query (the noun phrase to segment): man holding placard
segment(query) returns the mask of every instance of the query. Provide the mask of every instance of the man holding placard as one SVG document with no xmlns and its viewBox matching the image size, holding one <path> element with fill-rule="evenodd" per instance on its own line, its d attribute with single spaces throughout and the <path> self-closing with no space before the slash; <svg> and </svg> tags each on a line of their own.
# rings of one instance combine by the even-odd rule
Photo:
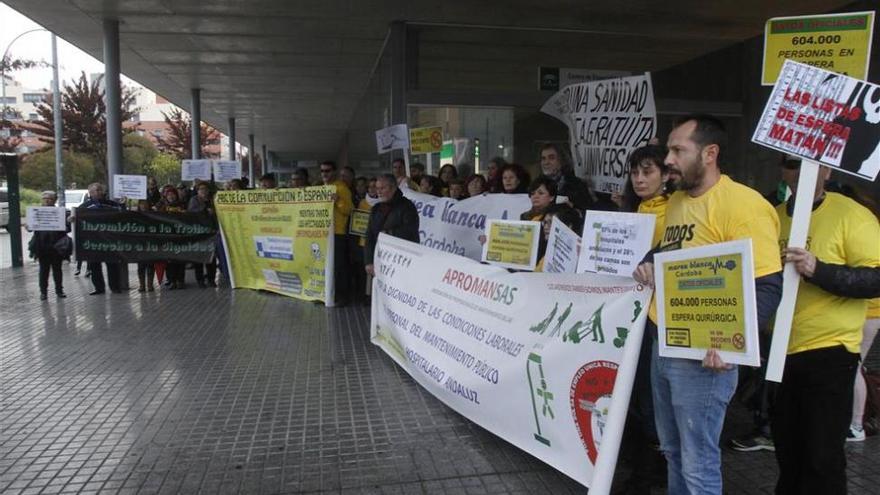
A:
<svg viewBox="0 0 880 495">
<path fill-rule="evenodd" d="M 825 192 L 824 186 L 831 173 L 831 168 L 819 167 L 806 248 L 785 248 L 782 254 L 787 262 L 793 262 L 803 281 L 799 286 L 782 381 L 776 395 L 771 428 L 780 469 L 777 492 L 783 494 L 826 493 L 845 493 L 847 488 L 844 446 L 850 422 L 853 399 L 853 382 L 858 368 L 860 345 L 868 298 L 875 296 L 880 286 L 880 225 L 872 212 L 841 194 Z M 777 206 L 782 236 L 780 246 L 787 246 L 800 170 L 800 161 L 785 161 L 782 170 L 783 179 L 794 193 L 789 202 Z"/>
<path fill-rule="evenodd" d="M 754 268 L 759 324 L 767 324 L 779 301 L 781 282 L 778 246 L 779 223 L 772 206 L 756 192 L 722 174 L 720 168 L 720 157 L 727 144 L 726 129 L 718 119 L 707 115 L 691 115 L 678 120 L 668 139 L 666 163 L 671 178 L 678 189 L 669 199 L 663 236 L 658 250 L 665 251 L 715 244 L 740 239 L 751 239 L 754 253 Z M 719 439 L 727 407 L 737 385 L 737 368 L 724 363 L 716 349 L 708 349 L 702 361 L 659 356 L 656 344 L 653 351 L 652 378 L 656 422 L 662 450 L 667 459 L 669 493 L 722 493 Z M 633 274 L 637 281 L 650 285 L 654 283 L 653 262 L 643 262 Z M 652 324 L 658 323 L 656 306 L 662 302 L 651 303 L 649 314 Z"/>
</svg>

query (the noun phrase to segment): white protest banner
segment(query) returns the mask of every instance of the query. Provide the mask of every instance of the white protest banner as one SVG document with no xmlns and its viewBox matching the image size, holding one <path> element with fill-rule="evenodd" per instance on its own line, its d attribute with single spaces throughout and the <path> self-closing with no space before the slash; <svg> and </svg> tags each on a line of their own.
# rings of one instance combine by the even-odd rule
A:
<svg viewBox="0 0 880 495">
<path fill-rule="evenodd" d="M 493 219 L 488 221 L 485 234 L 486 240 L 483 246 L 481 261 L 512 269 L 533 271 L 536 265 L 541 234 L 541 222 L 536 221 L 506 220 Z"/>
<path fill-rule="evenodd" d="M 576 175 L 580 177 L 590 177 L 597 191 L 611 193 L 622 193 L 628 176 L 625 161 L 632 150 L 646 144 L 656 133 L 656 111 L 650 73 L 642 75 L 603 80 L 567 86 L 554 95 L 542 106 L 541 111 L 561 120 L 568 126 L 571 150 Z"/>
<path fill-rule="evenodd" d="M 375 256 L 376 275 L 371 316 L 371 339 L 412 376 L 414 380 L 452 409 L 599 493 L 606 493 L 613 475 L 651 293 L 630 278 L 595 275 L 514 273 L 381 234 Z"/>
<path fill-rule="evenodd" d="M 554 216 L 551 222 L 550 233 L 544 258 L 543 271 L 547 273 L 576 273 L 581 242 L 580 237 L 563 223 L 558 218 Z"/>
<path fill-rule="evenodd" d="M 752 138 L 755 143 L 803 158 L 870 181 L 875 180 L 880 170 L 880 86 L 796 62 L 786 60 Z"/>
<path fill-rule="evenodd" d="M 660 356 L 703 360 L 708 349 L 717 349 L 725 363 L 760 366 L 756 302 L 751 239 L 740 240 L 661 253 L 654 255 L 654 266 L 658 323 L 658 348 Z"/>
<path fill-rule="evenodd" d="M 198 180 L 196 179 L 210 181 L 212 178 L 212 160 L 206 159 L 200 159 L 198 160 L 183 160 L 181 164 L 181 179 L 185 181 Z"/>
<path fill-rule="evenodd" d="M 26 212 L 28 230 L 33 231 L 67 231 L 67 226 L 66 221 L 67 209 L 63 207 L 44 207 L 28 206 Z"/>
<path fill-rule="evenodd" d="M 222 183 L 235 179 L 241 179 L 241 164 L 239 161 L 221 160 L 215 160 L 212 165 L 214 181 Z"/>
<path fill-rule="evenodd" d="M 118 198 L 136 199 L 137 200 L 147 199 L 147 177 L 144 175 L 126 175 L 118 174 L 113 176 L 113 189 L 114 195 Z"/>
<path fill-rule="evenodd" d="M 378 154 L 383 154 L 396 149 L 404 150 L 409 148 L 409 132 L 406 124 L 398 124 L 375 131 L 377 151 Z"/>
<path fill-rule="evenodd" d="M 655 215 L 634 213 L 598 211 L 586 210 L 583 234 L 583 244 L 578 263 L 577 273 L 603 273 L 629 277 L 651 247 L 656 219 Z"/>
<path fill-rule="evenodd" d="M 489 219 L 519 219 L 520 215 L 531 208 L 531 204 L 526 194 L 486 194 L 459 201 L 443 197 L 437 197 L 413 191 L 407 188 L 401 188 L 402 194 L 413 202 L 419 213 L 420 242 L 427 247 L 467 257 L 474 260 L 481 260 L 483 246 L 479 241 Z"/>
</svg>

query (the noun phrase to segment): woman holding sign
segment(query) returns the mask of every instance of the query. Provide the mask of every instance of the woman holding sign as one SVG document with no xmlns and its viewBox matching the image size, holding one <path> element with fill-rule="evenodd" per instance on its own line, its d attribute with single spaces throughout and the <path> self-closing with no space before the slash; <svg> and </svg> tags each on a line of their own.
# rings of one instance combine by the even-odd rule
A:
<svg viewBox="0 0 880 495">
<path fill-rule="evenodd" d="M 624 195 L 614 194 L 611 199 L 620 207 L 622 211 L 652 214 L 656 216 L 655 228 L 652 246 L 656 246 L 663 232 L 666 204 L 673 187 L 670 183 L 669 171 L 664 162 L 667 151 L 665 147 L 658 145 L 648 145 L 633 150 L 628 159 L 629 180 L 626 184 Z"/>
<path fill-rule="evenodd" d="M 57 298 L 65 298 L 66 296 L 63 290 L 63 280 L 62 263 L 64 259 L 69 258 L 70 253 L 61 253 L 58 248 L 59 242 L 68 235 L 66 231 L 48 230 L 38 230 L 34 232 L 32 240 L 29 244 L 31 255 L 39 261 L 39 275 L 40 300 L 47 300 L 48 283 L 49 273 L 51 269 L 54 282 Z M 47 190 L 41 193 L 41 207 L 54 207 L 57 199 L 56 192 Z M 67 231 L 71 230 L 68 223 Z"/>
</svg>

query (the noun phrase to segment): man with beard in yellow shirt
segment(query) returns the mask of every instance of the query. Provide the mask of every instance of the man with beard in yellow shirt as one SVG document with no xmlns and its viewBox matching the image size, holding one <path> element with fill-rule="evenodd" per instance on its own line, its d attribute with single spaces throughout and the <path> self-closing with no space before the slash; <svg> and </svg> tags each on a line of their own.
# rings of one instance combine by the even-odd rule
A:
<svg viewBox="0 0 880 495">
<path fill-rule="evenodd" d="M 758 193 L 720 173 L 720 158 L 727 145 L 727 134 L 722 122 L 709 115 L 691 115 L 678 120 L 668 138 L 666 164 L 677 189 L 668 200 L 663 237 L 657 250 L 674 250 L 744 239 L 752 240 L 758 321 L 760 327 L 770 319 L 778 304 L 781 293 L 781 268 L 778 253 L 779 222 L 772 206 Z M 651 375 L 656 424 L 662 450 L 667 460 L 668 494 L 722 494 L 720 439 L 727 406 L 737 386 L 737 368 L 723 362 L 716 350 L 710 348 L 702 361 L 661 357 L 654 342 Z M 633 276 L 641 283 L 653 286 L 653 262 L 647 261 L 639 265 Z M 645 334 L 656 337 L 656 300 L 649 310 L 650 321 Z"/>
<path fill-rule="evenodd" d="M 824 191 L 832 169 L 823 166 L 819 169 L 806 248 L 786 248 L 791 227 L 794 193 L 788 203 L 777 206 L 781 227 L 780 244 L 785 261 L 793 263 L 803 279 L 799 286 L 783 377 L 776 394 L 771 426 L 780 471 L 776 494 L 841 494 L 847 492 L 845 443 L 850 424 L 853 400 L 853 385 L 857 368 L 868 299 L 880 295 L 880 225 L 872 212 L 844 195 Z M 801 162 L 785 162 L 782 172 L 783 180 L 796 192 Z"/>
</svg>

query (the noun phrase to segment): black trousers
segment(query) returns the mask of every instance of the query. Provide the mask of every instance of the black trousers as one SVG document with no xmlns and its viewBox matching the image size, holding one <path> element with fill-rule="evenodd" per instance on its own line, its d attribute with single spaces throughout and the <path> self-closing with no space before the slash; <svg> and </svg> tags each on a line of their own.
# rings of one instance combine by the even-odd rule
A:
<svg viewBox="0 0 880 495">
<path fill-rule="evenodd" d="M 143 262 L 137 264 L 139 284 L 143 286 L 146 282 L 152 285 L 154 278 L 155 273 L 154 262 Z"/>
<path fill-rule="evenodd" d="M 166 269 L 166 275 L 169 281 L 176 283 L 183 284 L 185 280 L 185 276 L 186 262 L 172 261 L 168 261 Z"/>
<path fill-rule="evenodd" d="M 214 282 L 216 278 L 217 266 L 216 260 L 214 260 L 210 263 L 205 264 L 197 263 L 193 264 L 196 280 L 199 282 L 207 281 Z"/>
<path fill-rule="evenodd" d="M 334 236 L 334 271 L 335 293 L 335 301 L 338 303 L 345 303 L 349 302 L 351 295 L 351 271 L 348 244 L 345 234 L 338 234 Z"/>
<path fill-rule="evenodd" d="M 91 273 L 91 280 L 96 291 L 105 292 L 105 282 L 101 263 L 97 262 L 87 262 L 87 268 Z M 120 264 L 116 263 L 106 263 L 107 269 L 107 283 L 112 291 L 119 292 L 121 289 L 119 285 Z"/>
<path fill-rule="evenodd" d="M 42 294 L 47 294 L 48 286 L 49 272 L 51 268 L 56 293 L 63 293 L 63 281 L 62 264 L 63 260 L 60 256 L 54 255 L 44 255 L 38 257 L 39 267 L 39 287 Z"/>
<path fill-rule="evenodd" d="M 848 352 L 842 345 L 787 355 L 782 381 L 777 390 L 771 426 L 780 473 L 775 493 L 782 495 L 809 494 L 838 495 L 847 493 L 845 443 L 851 418 L 854 381 L 860 354 Z"/>
</svg>

